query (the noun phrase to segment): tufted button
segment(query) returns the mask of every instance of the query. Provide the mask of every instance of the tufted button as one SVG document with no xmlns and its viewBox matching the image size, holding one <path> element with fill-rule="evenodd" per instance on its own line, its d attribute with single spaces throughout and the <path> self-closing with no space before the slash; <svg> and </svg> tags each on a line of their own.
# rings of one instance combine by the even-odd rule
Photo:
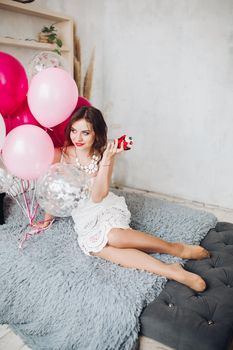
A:
<svg viewBox="0 0 233 350">
<path fill-rule="evenodd" d="M 229 288 L 233 287 L 229 284 L 225 286 L 229 287 L 227 288 Z"/>
<path fill-rule="evenodd" d="M 212 320 L 208 320 L 207 324 L 208 322 L 208 325 L 213 325 L 214 323 L 214 321 Z"/>
<path fill-rule="evenodd" d="M 173 303 L 169 303 L 168 306 L 170 308 L 171 308 L 175 305 Z"/>
</svg>

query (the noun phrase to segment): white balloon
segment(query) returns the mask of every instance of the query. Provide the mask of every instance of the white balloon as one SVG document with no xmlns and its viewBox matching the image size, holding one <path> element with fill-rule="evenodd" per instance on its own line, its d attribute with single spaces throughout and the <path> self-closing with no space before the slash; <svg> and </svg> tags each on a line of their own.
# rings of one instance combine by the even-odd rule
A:
<svg viewBox="0 0 233 350">
<path fill-rule="evenodd" d="M 6 129 L 4 120 L 1 114 L 0 115 L 0 150 L 2 149 L 4 142 L 6 134 Z"/>
</svg>

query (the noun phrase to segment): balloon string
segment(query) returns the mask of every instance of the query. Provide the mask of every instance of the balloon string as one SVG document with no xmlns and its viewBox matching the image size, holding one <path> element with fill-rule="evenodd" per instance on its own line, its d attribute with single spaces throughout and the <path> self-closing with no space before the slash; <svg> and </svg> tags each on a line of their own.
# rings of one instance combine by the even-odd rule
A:
<svg viewBox="0 0 233 350">
<path fill-rule="evenodd" d="M 45 231 L 49 228 L 50 228 L 54 221 L 54 219 L 52 220 L 50 220 L 50 222 L 48 226 L 43 228 L 30 229 L 32 230 L 30 231 L 25 233 L 23 236 L 22 240 L 21 240 L 19 245 L 19 249 L 22 249 L 25 242 L 26 241 L 31 237 L 32 237 L 43 232 L 44 231 Z M 47 219 L 46 221 L 43 221 L 39 223 L 44 223 L 48 221 Z"/>
<path fill-rule="evenodd" d="M 22 179 L 21 181 L 21 185 L 23 192 L 23 196 L 25 204 L 26 210 L 30 225 L 32 225 L 33 221 L 35 217 L 39 206 L 38 203 L 35 206 L 34 210 L 33 212 L 35 193 L 35 188 L 33 189 L 33 194 L 31 197 L 30 194 L 31 193 L 32 189 L 29 187 L 31 186 L 29 180 L 28 180 L 26 184 Z M 27 191 L 30 192 L 30 193 L 27 194 Z M 31 207 L 30 205 L 31 202 Z M 29 188 L 29 191 L 28 190 Z"/>
<path fill-rule="evenodd" d="M 47 130 L 53 131 L 53 129 L 49 127 L 44 127 L 45 132 L 49 131 Z"/>
<path fill-rule="evenodd" d="M 26 190 L 24 186 L 24 182 L 25 181 L 21 180 L 21 185 L 23 192 L 23 196 L 26 207 L 28 217 L 30 225 L 32 224 L 32 220 L 31 213 L 29 207 L 29 202 L 26 194 Z"/>
<path fill-rule="evenodd" d="M 33 213 L 32 216 L 32 223 L 36 215 L 39 205 L 38 203 L 37 203 Z"/>
<path fill-rule="evenodd" d="M 36 186 L 37 184 L 35 180 L 33 183 L 33 187 L 34 189 L 32 191 L 33 195 L 32 196 L 31 205 L 32 221 L 32 223 L 36 215 L 39 205 L 38 202 L 35 206 L 34 211 L 33 213 L 34 202 L 35 200 Z M 31 192 L 31 189 L 30 190 Z"/>
<path fill-rule="evenodd" d="M 11 196 L 12 199 L 16 201 L 16 202 L 22 210 L 26 217 L 28 217 L 26 209 L 22 206 L 19 200 L 13 195 L 9 192 L 6 193 Z"/>
</svg>

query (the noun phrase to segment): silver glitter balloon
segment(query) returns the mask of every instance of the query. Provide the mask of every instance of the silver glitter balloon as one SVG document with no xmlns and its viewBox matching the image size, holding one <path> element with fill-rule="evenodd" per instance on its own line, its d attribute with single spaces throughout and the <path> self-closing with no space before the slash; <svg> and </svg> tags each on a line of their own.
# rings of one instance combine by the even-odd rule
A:
<svg viewBox="0 0 233 350">
<path fill-rule="evenodd" d="M 29 81 L 38 73 L 47 68 L 53 67 L 58 68 L 64 69 L 64 70 L 68 71 L 67 64 L 64 58 L 58 54 L 54 52 L 48 51 L 42 51 L 44 52 L 40 52 L 34 56 L 30 62 L 29 62 L 27 70 L 28 72 Z"/>
<path fill-rule="evenodd" d="M 86 198 L 88 195 L 88 188 L 86 184 L 86 178 L 83 172 L 81 172 L 74 164 L 68 164 L 58 163 L 51 166 L 49 170 L 45 175 L 38 179 L 36 192 L 37 200 L 40 206 L 48 213 L 55 216 L 62 217 L 70 216 L 72 211 L 77 205 L 80 200 Z"/>
<path fill-rule="evenodd" d="M 0 193 L 8 192 L 12 185 L 13 185 L 14 179 L 12 175 L 7 172 L 8 171 L 0 167 Z"/>
</svg>

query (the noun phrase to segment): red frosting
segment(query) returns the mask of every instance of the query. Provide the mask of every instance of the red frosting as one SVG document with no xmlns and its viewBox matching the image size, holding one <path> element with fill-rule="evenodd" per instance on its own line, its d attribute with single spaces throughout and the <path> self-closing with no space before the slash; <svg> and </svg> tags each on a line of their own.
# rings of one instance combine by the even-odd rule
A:
<svg viewBox="0 0 233 350">
<path fill-rule="evenodd" d="M 123 146 L 124 150 L 128 150 L 132 147 L 128 147 L 128 146 L 133 144 L 132 139 L 133 138 L 129 138 L 125 135 L 124 135 L 118 138 L 118 148 L 120 148 L 123 141 Z"/>
</svg>

